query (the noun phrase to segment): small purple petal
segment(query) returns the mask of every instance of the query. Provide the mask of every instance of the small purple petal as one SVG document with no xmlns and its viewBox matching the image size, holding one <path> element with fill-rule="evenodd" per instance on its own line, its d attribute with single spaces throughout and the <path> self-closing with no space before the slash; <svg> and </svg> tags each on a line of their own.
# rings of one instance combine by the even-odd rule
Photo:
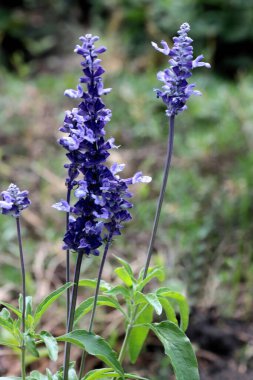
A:
<svg viewBox="0 0 253 380">
<path fill-rule="evenodd" d="M 56 203 L 53 205 L 51 206 L 54 208 L 60 211 L 69 212 L 70 212 L 70 206 L 67 201 L 63 200 L 60 200 L 60 202 Z"/>
<path fill-rule="evenodd" d="M 79 181 L 79 188 L 75 190 L 74 195 L 78 198 L 86 197 L 86 196 L 88 192 L 87 182 L 85 181 Z"/>
<path fill-rule="evenodd" d="M 71 98 L 81 98 L 83 94 L 83 90 L 81 86 L 79 84 L 77 87 L 77 90 L 69 89 L 65 90 L 64 95 Z"/>
<path fill-rule="evenodd" d="M 192 68 L 201 67 L 211 68 L 211 65 L 209 63 L 201 62 L 201 61 L 204 57 L 205 56 L 201 55 L 199 56 L 194 60 L 192 62 Z"/>
<path fill-rule="evenodd" d="M 95 49 L 94 52 L 96 54 L 101 54 L 105 52 L 107 50 L 105 46 L 101 46 L 101 47 Z"/>
<path fill-rule="evenodd" d="M 152 178 L 149 176 L 143 176 L 142 172 L 137 172 L 133 177 L 132 182 L 133 184 L 141 182 L 144 183 L 148 183 L 152 181 Z"/>
<path fill-rule="evenodd" d="M 12 208 L 13 204 L 14 203 L 10 203 L 5 201 L 0 201 L 0 208 L 10 210 Z"/>
<path fill-rule="evenodd" d="M 170 48 L 169 48 L 167 43 L 163 40 L 162 39 L 161 44 L 163 47 L 164 48 L 159 48 L 157 44 L 158 43 L 152 42 L 151 41 L 152 46 L 158 51 L 166 55 L 169 55 L 170 51 Z"/>
<path fill-rule="evenodd" d="M 125 166 L 125 164 L 120 164 L 114 163 L 111 167 L 111 172 L 114 174 L 116 174 L 124 170 Z"/>
</svg>

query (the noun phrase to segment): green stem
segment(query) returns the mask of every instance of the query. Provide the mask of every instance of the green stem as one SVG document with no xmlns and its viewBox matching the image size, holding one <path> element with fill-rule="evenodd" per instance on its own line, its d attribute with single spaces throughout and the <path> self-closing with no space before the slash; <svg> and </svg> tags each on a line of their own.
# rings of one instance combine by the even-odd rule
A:
<svg viewBox="0 0 253 380">
<path fill-rule="evenodd" d="M 127 349 L 128 340 L 132 329 L 134 324 L 132 320 L 128 325 L 126 331 L 126 333 L 124 339 L 119 355 L 118 359 L 121 364 L 123 360 Z"/>
<path fill-rule="evenodd" d="M 21 350 L 21 368 L 22 380 L 26 380 L 25 356 L 26 351 L 25 344 L 24 336 L 25 332 L 25 325 L 26 305 L 26 293 L 25 272 L 25 267 L 23 251 L 21 234 L 20 221 L 19 217 L 17 217 L 16 220 L 17 232 L 19 248 L 20 256 L 21 269 L 22 285 L 22 334 L 23 334 Z"/>
<path fill-rule="evenodd" d="M 156 212 L 153 225 L 147 256 L 146 262 L 143 275 L 143 281 L 147 277 L 148 271 L 153 250 L 153 248 L 157 232 L 158 225 L 165 193 L 172 157 L 173 152 L 174 134 L 174 121 L 175 117 L 174 115 L 170 117 L 169 126 L 169 132 L 167 154 L 164 169 L 163 179 L 158 200 Z M 138 313 L 139 306 L 138 305 L 134 307 L 133 316 L 127 327 L 125 336 L 119 356 L 119 360 L 122 364 L 125 355 L 129 337 L 132 330 L 135 322 L 140 313 Z"/>
<path fill-rule="evenodd" d="M 133 311 L 132 311 L 129 323 L 127 326 L 126 333 L 124 339 L 119 355 L 118 359 L 121 364 L 123 360 L 126 352 L 128 341 L 130 334 L 134 326 L 135 327 L 136 327 L 135 323 L 138 318 L 143 311 L 149 306 L 147 305 L 145 305 L 138 313 L 139 305 L 135 305 Z"/>
<path fill-rule="evenodd" d="M 175 116 L 174 115 L 170 117 L 169 135 L 168 144 L 168 145 L 166 161 L 165 160 L 164 174 L 161 188 L 160 193 L 158 200 L 155 218 L 154 220 L 152 232 L 149 245 L 147 256 L 146 264 L 144 270 L 143 279 L 145 279 L 147 275 L 153 249 L 154 244 L 157 232 L 158 225 L 165 192 L 168 178 L 171 162 L 173 150 L 174 134 L 174 120 Z"/>
<path fill-rule="evenodd" d="M 72 291 L 72 295 L 71 299 L 70 310 L 68 320 L 67 333 L 71 332 L 73 328 L 75 311 L 76 307 L 77 296 L 78 290 L 78 286 L 80 275 L 81 266 L 83 257 L 83 253 L 79 252 L 78 253 L 75 269 L 74 278 L 74 285 Z M 64 380 L 68 380 L 68 374 L 70 357 L 71 343 L 67 342 L 65 343 L 64 362 L 64 371 L 63 378 Z"/>
<path fill-rule="evenodd" d="M 24 343 L 24 341 L 23 341 L 21 349 L 21 366 L 22 380 L 26 380 L 26 372 L 25 355 L 26 349 Z"/>
<path fill-rule="evenodd" d="M 136 306 L 134 311 L 135 313 L 135 317 L 133 323 L 135 323 L 135 322 L 144 311 L 149 305 L 150 304 L 146 304 L 138 313 L 139 305 Z M 135 311 L 136 309 L 136 313 Z"/>
<path fill-rule="evenodd" d="M 92 332 L 95 315 L 97 306 L 97 303 L 100 285 L 103 271 L 109 247 L 112 239 L 113 233 L 115 231 L 111 231 L 106 244 L 101 262 L 99 269 L 97 282 L 95 291 L 93 307 L 89 326 L 89 332 Z M 79 376 L 79 380 L 82 378 L 84 371 L 87 353 L 86 351 L 83 351 L 80 367 Z"/>
</svg>

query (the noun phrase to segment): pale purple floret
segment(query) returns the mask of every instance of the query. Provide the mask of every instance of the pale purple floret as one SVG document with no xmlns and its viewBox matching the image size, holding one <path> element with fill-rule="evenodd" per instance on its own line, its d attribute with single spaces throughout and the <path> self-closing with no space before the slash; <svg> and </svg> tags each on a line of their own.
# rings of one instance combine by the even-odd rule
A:
<svg viewBox="0 0 253 380">
<path fill-rule="evenodd" d="M 158 98 L 160 97 L 166 105 L 167 109 L 166 113 L 168 117 L 175 115 L 183 111 L 187 108 L 186 103 L 191 95 L 201 95 L 200 91 L 194 90 L 196 84 L 188 84 L 188 78 L 191 77 L 193 68 L 202 67 L 211 68 L 210 64 L 202 61 L 203 55 L 198 56 L 197 58 L 193 60 L 193 49 L 191 45 L 193 41 L 188 35 L 190 28 L 189 23 L 183 23 L 178 32 L 178 36 L 173 38 L 174 46 L 170 49 L 165 41 L 161 41 L 162 49 L 156 43 L 152 42 L 153 47 L 160 52 L 170 57 L 169 62 L 171 66 L 163 71 L 158 72 L 157 76 L 158 80 L 162 81 L 164 84 L 161 89 L 155 89 Z"/>
<path fill-rule="evenodd" d="M 60 211 L 69 212 L 70 212 L 70 206 L 67 201 L 66 201 L 62 199 L 63 200 L 61 200 L 57 203 L 54 204 L 53 207 L 58 210 Z"/>
<path fill-rule="evenodd" d="M 0 201 L 0 213 L 7 215 L 11 215 L 17 218 L 18 217 L 20 216 L 22 210 L 26 209 L 31 203 L 31 202 L 28 197 L 29 192 L 25 190 L 26 191 L 20 191 L 20 189 L 14 184 L 10 184 L 7 190 L 2 192 L 1 194 L 2 198 L 2 201 Z"/>
</svg>

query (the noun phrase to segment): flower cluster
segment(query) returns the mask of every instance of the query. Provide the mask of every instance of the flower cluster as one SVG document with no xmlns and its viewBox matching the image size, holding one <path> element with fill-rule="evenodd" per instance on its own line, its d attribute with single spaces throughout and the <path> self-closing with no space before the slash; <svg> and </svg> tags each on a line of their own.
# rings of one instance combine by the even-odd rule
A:
<svg viewBox="0 0 253 380">
<path fill-rule="evenodd" d="M 169 61 L 170 67 L 158 73 L 157 76 L 158 80 L 165 82 L 161 89 L 155 89 L 158 98 L 160 97 L 166 105 L 167 109 L 166 113 L 168 117 L 175 115 L 183 111 L 187 108 L 186 103 L 188 99 L 191 95 L 201 95 L 200 91 L 194 90 L 195 84 L 188 84 L 187 80 L 192 74 L 192 69 L 204 66 L 207 68 L 211 67 L 209 63 L 202 62 L 203 55 L 198 56 L 197 58 L 193 60 L 193 49 L 191 45 L 193 40 L 187 35 L 190 30 L 190 27 L 188 23 L 183 23 L 178 32 L 178 36 L 173 38 L 174 46 L 170 49 L 165 41 L 161 41 L 162 49 L 156 43 L 152 42 L 152 45 L 155 49 L 171 58 Z"/>
<path fill-rule="evenodd" d="M 2 192 L 1 194 L 2 198 L 2 201 L 0 201 L 0 212 L 3 214 L 7 215 L 11 215 L 15 217 L 19 217 L 21 213 L 21 211 L 28 207 L 31 203 L 31 202 L 28 197 L 29 192 L 25 190 L 26 191 L 20 191 L 20 189 L 14 184 L 10 184 L 7 190 Z"/>
<path fill-rule="evenodd" d="M 104 89 L 102 76 L 105 71 L 98 56 L 107 50 L 104 46 L 96 48 L 93 44 L 100 38 L 88 34 L 80 38 L 82 45 L 77 45 L 75 51 L 83 57 L 82 67 L 83 75 L 80 79 L 80 83 L 75 90 L 70 89 L 65 91 L 65 95 L 72 98 L 80 98 L 81 102 L 78 107 L 66 112 L 64 123 L 60 130 L 68 135 L 59 139 L 59 143 L 68 151 L 66 155 L 70 162 L 64 166 L 69 170 L 66 184 L 70 190 L 74 190 L 74 194 L 78 201 L 72 206 L 63 200 L 53 206 L 59 210 L 71 213 L 68 228 L 64 237 L 64 248 L 84 253 L 98 255 L 98 249 L 108 238 L 120 233 L 122 223 L 132 218 L 128 210 L 133 205 L 126 199 L 132 196 L 128 189 L 128 185 L 137 182 L 149 182 L 151 178 L 138 173 L 131 179 L 121 179 L 118 173 L 123 170 L 124 165 L 113 164 L 110 169 L 104 164 L 110 154 L 109 149 L 116 148 L 113 138 L 105 139 L 105 127 L 111 117 L 111 111 L 104 106 L 101 96 L 109 93 L 111 89 Z M 82 84 L 86 86 L 86 91 L 83 90 Z"/>
<path fill-rule="evenodd" d="M 104 138 L 105 132 L 105 125 L 110 121 L 111 115 L 111 111 L 107 109 L 101 99 L 101 95 L 109 93 L 111 89 L 103 89 L 102 75 L 105 71 L 100 64 L 101 60 L 97 56 L 106 51 L 106 47 L 95 48 L 94 44 L 100 37 L 89 35 L 79 38 L 82 42 L 82 46 L 77 45 L 74 51 L 83 56 L 84 60 L 81 64 L 83 68 L 83 75 L 79 81 L 87 86 L 87 92 L 83 91 L 81 84 L 77 85 L 77 90 L 70 89 L 65 91 L 65 95 L 71 98 L 81 98 L 82 100 L 78 107 L 66 112 L 64 124 L 60 131 L 68 133 L 68 136 L 60 138 L 59 142 L 68 152 L 67 156 L 71 164 L 64 165 L 68 170 L 67 184 L 71 189 L 77 184 L 75 180 L 81 171 L 84 175 L 86 170 L 105 161 L 109 154 L 108 149 L 114 147 L 112 139 L 105 142 Z"/>
</svg>

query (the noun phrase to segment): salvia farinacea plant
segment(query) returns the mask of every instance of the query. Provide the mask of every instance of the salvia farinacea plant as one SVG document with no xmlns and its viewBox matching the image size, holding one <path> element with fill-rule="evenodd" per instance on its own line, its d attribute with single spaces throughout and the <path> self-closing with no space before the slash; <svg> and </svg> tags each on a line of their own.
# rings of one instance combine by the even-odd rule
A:
<svg viewBox="0 0 253 380">
<path fill-rule="evenodd" d="M 169 67 L 158 73 L 157 78 L 163 83 L 161 88 L 155 90 L 157 98 L 161 98 L 166 107 L 166 114 L 169 119 L 168 145 L 163 178 L 147 254 L 146 262 L 138 275 L 134 273 L 129 263 L 122 258 L 116 258 L 120 266 L 114 269 L 120 283 L 112 284 L 102 281 L 104 264 L 115 236 L 121 234 L 124 223 L 131 220 L 130 210 L 133 206 L 130 200 L 132 194 L 128 188 L 133 184 L 150 182 L 152 178 L 139 172 L 128 178 L 122 178 L 121 174 L 125 167 L 124 163 L 108 163 L 111 149 L 119 149 L 113 137 L 109 137 L 106 128 L 112 116 L 112 111 L 105 106 L 104 97 L 111 92 L 111 88 L 104 88 L 103 77 L 105 71 L 101 63 L 101 56 L 107 48 L 97 45 L 99 37 L 88 34 L 80 38 L 81 44 L 76 46 L 74 51 L 81 56 L 82 75 L 76 89 L 65 90 L 65 95 L 73 99 L 75 108 L 66 112 L 63 124 L 60 130 L 63 134 L 58 141 L 66 152 L 66 197 L 52 206 L 65 213 L 66 230 L 63 239 L 63 248 L 66 252 L 66 282 L 50 294 L 33 310 L 31 297 L 26 295 L 24 257 L 21 238 L 20 219 L 21 214 L 31 203 L 28 197 L 28 191 L 21 191 L 12 183 L 7 190 L 2 192 L 0 210 L 2 214 L 14 216 L 16 220 L 22 279 L 22 289 L 18 308 L 3 302 L 0 314 L 0 325 L 11 336 L 10 343 L 6 340 L 0 343 L 21 351 L 21 380 L 30 379 L 49 380 L 134 379 L 148 379 L 137 373 L 127 373 L 125 369 L 127 359 L 135 364 L 150 330 L 157 335 L 170 359 L 171 365 L 177 380 L 199 380 L 199 375 L 196 357 L 190 342 L 185 333 L 188 325 L 189 309 L 185 296 L 166 287 L 162 287 L 150 292 L 146 291 L 146 285 L 154 278 L 162 281 L 164 274 L 164 267 L 150 267 L 150 263 L 169 173 L 173 150 L 175 116 L 187 108 L 186 103 L 191 95 L 200 95 L 193 84 L 188 82 L 193 69 L 204 66 L 210 68 L 209 64 L 202 61 L 203 55 L 193 58 L 192 40 L 188 35 L 190 28 L 186 22 L 180 26 L 177 36 L 173 38 L 174 44 L 171 49 L 165 41 L 161 41 L 161 47 L 152 41 L 153 48 L 169 57 Z M 114 308 L 120 312 L 125 330 L 125 336 L 118 353 L 102 336 L 96 335 L 93 328 L 97 307 L 103 306 Z M 55 338 L 51 332 L 39 330 L 40 321 L 46 310 L 66 291 L 66 334 Z M 64 355 L 60 368 L 53 374 L 48 368 L 45 375 L 36 370 L 27 375 L 27 353 L 39 358 L 40 348 L 42 344 L 46 345 L 50 359 L 59 363 L 58 350 L 64 351 Z M 93 263 L 97 263 L 98 273 L 96 279 L 80 279 L 82 260 L 90 256 L 95 256 Z M 101 362 L 100 368 L 86 372 L 86 355 L 96 356 Z M 78 290 L 81 285 L 94 290 L 94 294 L 77 305 Z M 79 368 L 75 362 L 71 361 L 71 345 L 79 347 L 82 352 Z M 88 330 L 80 329 L 79 323 L 90 312 Z M 72 279 L 70 268 L 70 255 L 75 258 L 75 271 Z M 165 314 L 165 320 L 154 323 L 154 314 L 158 314 L 157 319 Z M 64 342 L 64 348 L 59 342 Z"/>
</svg>

